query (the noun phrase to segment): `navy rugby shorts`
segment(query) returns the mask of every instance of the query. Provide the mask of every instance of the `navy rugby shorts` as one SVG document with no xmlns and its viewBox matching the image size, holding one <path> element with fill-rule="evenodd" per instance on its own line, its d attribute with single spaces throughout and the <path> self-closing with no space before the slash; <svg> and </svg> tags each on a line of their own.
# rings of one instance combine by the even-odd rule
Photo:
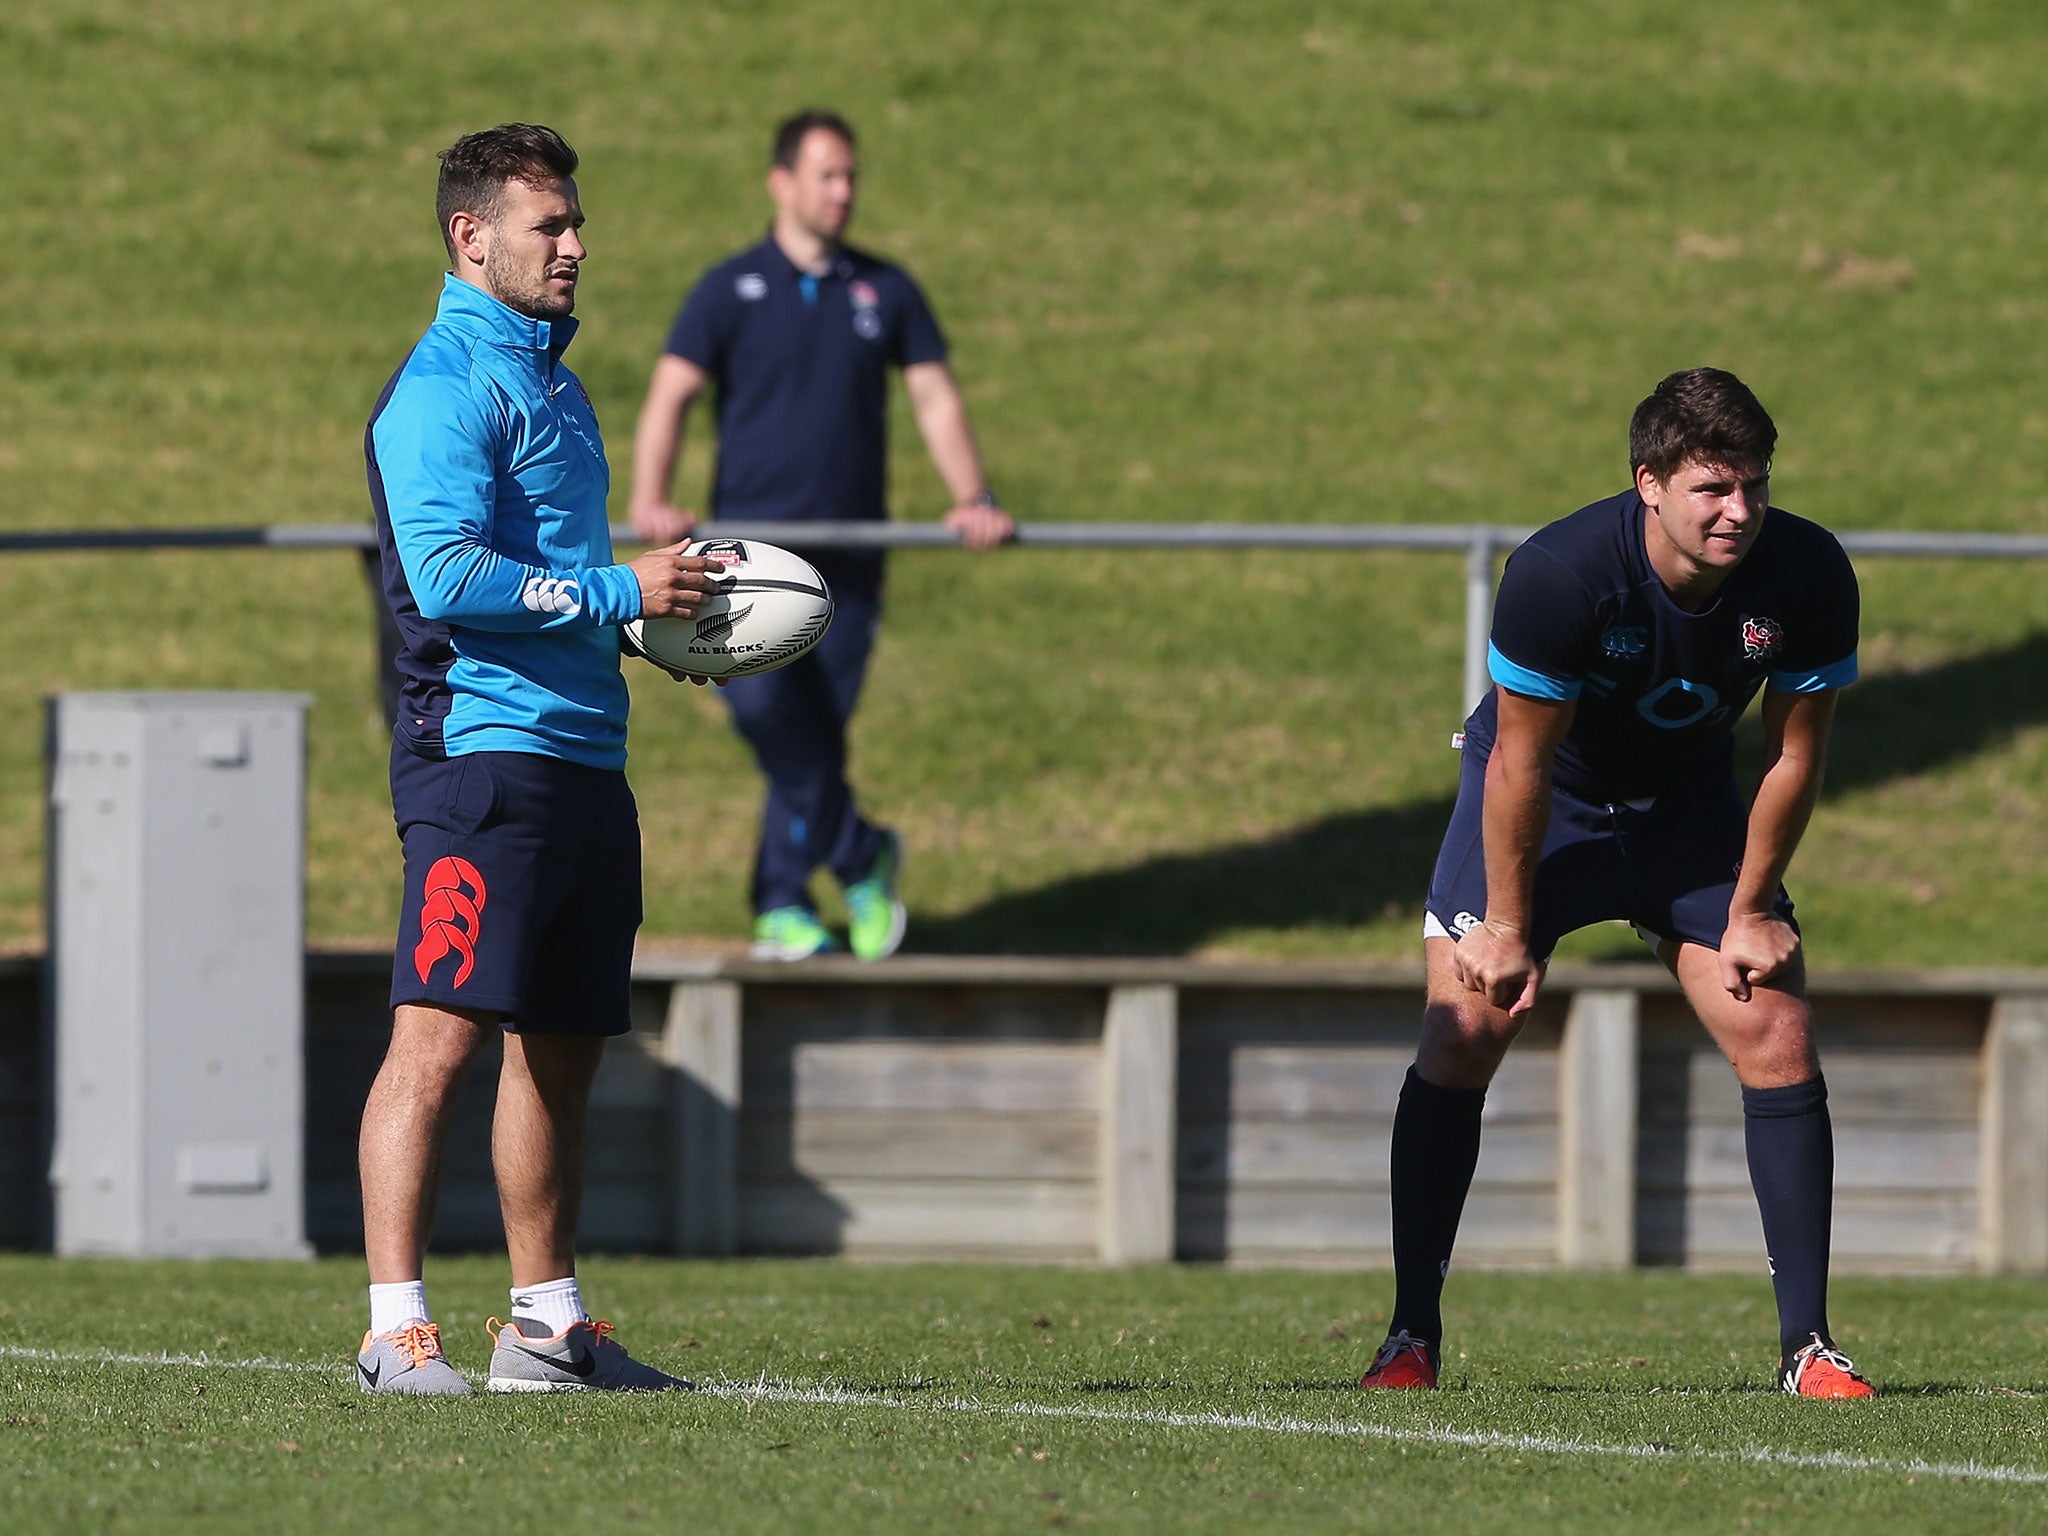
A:
<svg viewBox="0 0 2048 1536">
<path fill-rule="evenodd" d="M 435 761 L 394 744 L 390 768 L 394 813 L 403 845 L 405 886 L 394 965 L 391 1005 L 419 1003 L 500 1013 L 506 1029 L 609 1037 L 630 1030 L 630 975 L 634 936 L 641 920 L 641 849 L 636 805 L 624 774 L 530 753 L 480 752 Z"/>
<path fill-rule="evenodd" d="M 1722 773 L 1648 801 L 1594 803 L 1553 788 L 1548 825 L 1535 876 L 1529 943 L 1538 960 L 1547 960 L 1562 935 L 1603 920 L 1628 920 L 1649 942 L 1672 938 L 1718 950 L 1745 845 L 1748 813 L 1732 773 Z M 1457 800 L 1439 853 L 1425 906 L 1425 936 L 1459 937 L 1485 918 L 1486 887 L 1480 814 L 1488 754 L 1470 744 L 1464 749 Z M 1796 927 L 1791 900 L 1781 885 L 1773 911 Z"/>
</svg>

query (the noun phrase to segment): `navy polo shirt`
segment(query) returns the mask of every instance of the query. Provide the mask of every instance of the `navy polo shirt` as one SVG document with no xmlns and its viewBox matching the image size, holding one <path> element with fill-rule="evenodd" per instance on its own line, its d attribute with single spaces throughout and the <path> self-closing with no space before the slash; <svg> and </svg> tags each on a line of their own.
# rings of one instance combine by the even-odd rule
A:
<svg viewBox="0 0 2048 1536">
<path fill-rule="evenodd" d="M 710 497 L 712 517 L 724 520 L 880 520 L 886 518 L 888 369 L 945 360 L 946 342 L 924 297 L 907 272 L 864 252 L 844 246 L 821 277 L 800 272 L 772 238 L 706 271 L 680 307 L 665 350 L 698 366 L 712 378 L 719 444 Z M 880 551 L 807 551 L 830 581 L 873 585 L 882 573 Z"/>
</svg>

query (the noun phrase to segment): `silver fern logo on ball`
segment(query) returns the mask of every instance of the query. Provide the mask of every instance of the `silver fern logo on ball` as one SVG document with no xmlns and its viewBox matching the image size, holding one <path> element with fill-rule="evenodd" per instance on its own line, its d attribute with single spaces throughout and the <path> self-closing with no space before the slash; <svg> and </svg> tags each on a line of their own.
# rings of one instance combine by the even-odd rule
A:
<svg viewBox="0 0 2048 1536">
<path fill-rule="evenodd" d="M 697 623 L 694 633 L 695 640 L 711 644 L 719 644 L 728 639 L 734 628 L 752 612 L 752 604 L 744 608 L 706 617 Z"/>
</svg>

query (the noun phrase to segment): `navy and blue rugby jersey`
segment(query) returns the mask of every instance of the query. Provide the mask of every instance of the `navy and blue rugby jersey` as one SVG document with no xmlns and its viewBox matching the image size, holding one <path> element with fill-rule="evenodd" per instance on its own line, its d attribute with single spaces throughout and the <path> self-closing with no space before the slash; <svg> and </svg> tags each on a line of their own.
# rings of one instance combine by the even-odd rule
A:
<svg viewBox="0 0 2048 1536">
<path fill-rule="evenodd" d="M 1856 577 L 1836 538 L 1817 524 L 1772 508 L 1750 549 L 1705 610 L 1690 613 L 1678 606 L 1651 566 L 1645 542 L 1646 507 L 1634 490 L 1582 509 L 1538 531 L 1509 557 L 1497 597 L 1489 655 L 1491 678 L 1503 688 L 1538 699 L 1578 700 L 1574 720 L 1556 755 L 1553 783 L 1568 794 L 1596 802 L 1643 799 L 1695 782 L 1731 762 L 1733 726 L 1760 688 L 1812 693 L 1845 686 L 1856 677 L 1859 599 Z M 1495 737 L 1496 697 L 1492 690 L 1467 722 L 1467 742 L 1484 751 Z"/>
<path fill-rule="evenodd" d="M 801 272 L 771 238 L 708 270 L 690 292 L 675 320 L 665 348 L 711 375 L 719 440 L 709 504 L 714 519 L 723 520 L 879 520 L 886 517 L 888 369 L 946 360 L 946 342 L 919 288 L 903 270 L 859 250 L 843 247 L 822 277 Z M 805 551 L 830 582 L 872 584 L 881 575 L 880 551 Z"/>
<path fill-rule="evenodd" d="M 414 752 L 431 757 L 483 751 L 529 752 L 605 769 L 623 767 L 628 699 L 615 626 L 640 614 L 641 594 L 635 573 L 613 562 L 606 505 L 609 473 L 595 416 L 581 384 L 560 360 L 577 322 L 534 320 L 449 273 L 435 320 L 380 396 L 365 435 L 365 454 L 382 558 L 385 592 L 403 639 L 397 737 Z"/>
</svg>

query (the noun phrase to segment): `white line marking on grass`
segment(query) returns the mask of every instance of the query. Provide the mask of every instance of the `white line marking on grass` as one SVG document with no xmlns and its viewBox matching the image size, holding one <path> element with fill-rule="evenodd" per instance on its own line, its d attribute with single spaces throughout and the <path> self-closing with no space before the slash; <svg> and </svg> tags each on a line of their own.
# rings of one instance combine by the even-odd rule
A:
<svg viewBox="0 0 2048 1536">
<path fill-rule="evenodd" d="M 313 1374 L 338 1374 L 348 1367 L 342 1363 L 293 1361 L 259 1357 L 228 1359 L 199 1354 L 127 1354 L 110 1351 L 58 1351 L 15 1346 L 0 1346 L 0 1357 L 69 1365 L 181 1366 Z"/>
<path fill-rule="evenodd" d="M 1662 1461 L 1701 1460 L 1811 1470 L 1951 1479 L 2022 1485 L 2048 1485 L 2048 1470 L 2022 1466 L 1858 1456 L 1842 1452 L 1798 1452 L 1762 1446 L 1728 1450 L 1670 1445 L 1612 1443 L 1564 1437 L 1390 1426 L 1368 1422 L 1323 1420 L 1258 1414 L 1103 1408 L 1083 1405 L 1007 1404 L 951 1396 L 920 1401 L 839 1388 L 762 1380 L 698 1382 L 700 1393 L 723 1400 L 846 1407 L 915 1414 L 961 1414 L 998 1418 L 1068 1420 L 1142 1427 L 1224 1429 L 1276 1435 L 1346 1438 L 1425 1446 L 1507 1451 L 1549 1456 Z M 339 1376 L 344 1364 L 260 1358 L 228 1359 L 199 1355 L 59 1351 L 0 1345 L 0 1358 L 63 1364 L 148 1367 L 177 1366 Z"/>
<path fill-rule="evenodd" d="M 1314 1420 L 1287 1416 L 1136 1410 L 1037 1404 L 1001 1404 L 952 1397 L 923 1403 L 845 1390 L 759 1381 L 699 1383 L 699 1390 L 722 1398 L 1005 1417 L 1076 1420 L 1146 1427 L 1239 1429 L 1272 1434 L 1366 1439 L 1417 1445 L 1517 1451 L 1543 1455 L 1659 1460 L 1712 1460 L 1830 1471 L 1872 1472 L 2021 1484 L 2048 1484 L 2048 1470 L 1972 1462 L 1945 1463 L 1857 1456 L 1839 1452 L 1809 1453 L 1758 1447 L 1735 1450 L 1644 1444 L 1614 1444 L 1570 1438 L 1436 1429 L 1407 1429 L 1371 1423 Z"/>
</svg>

